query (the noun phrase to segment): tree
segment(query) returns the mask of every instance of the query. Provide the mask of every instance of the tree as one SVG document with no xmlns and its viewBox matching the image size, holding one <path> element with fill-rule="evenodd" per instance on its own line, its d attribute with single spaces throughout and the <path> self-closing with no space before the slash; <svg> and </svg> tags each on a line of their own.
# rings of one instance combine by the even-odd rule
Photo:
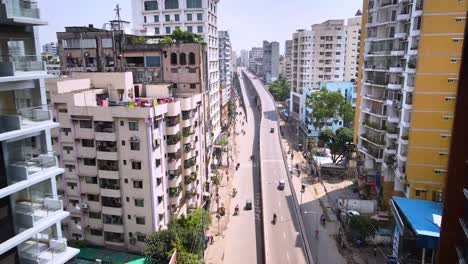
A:
<svg viewBox="0 0 468 264">
<path fill-rule="evenodd" d="M 365 241 L 366 237 L 373 236 L 375 233 L 374 224 L 370 218 L 363 216 L 354 216 L 350 218 L 349 223 L 349 228 L 350 232 L 349 234 L 353 240 L 357 240 L 358 239 L 362 241 Z"/>
<path fill-rule="evenodd" d="M 270 92 L 276 101 L 284 101 L 289 98 L 290 93 L 290 89 L 289 85 L 286 80 L 282 79 L 281 80 L 275 81 L 270 84 L 269 89 Z"/>
<path fill-rule="evenodd" d="M 337 129 L 335 133 L 330 129 L 327 129 L 320 132 L 318 136 L 319 140 L 323 141 L 330 150 L 332 160 L 334 164 L 337 164 L 343 160 L 343 158 L 347 157 L 349 152 L 353 150 L 350 149 L 350 143 L 353 139 L 353 131 L 346 127 L 342 127 Z"/>
<path fill-rule="evenodd" d="M 330 92 L 325 88 L 321 88 L 321 90 L 317 92 L 313 92 L 307 96 L 306 100 L 306 104 L 307 108 L 313 110 L 309 112 L 307 118 L 309 118 L 314 127 L 320 132 L 330 121 L 335 123 L 339 122 L 339 119 L 343 119 L 344 123 L 349 125 L 352 120 L 354 115 L 352 110 L 352 106 L 346 102 L 344 98 L 339 91 Z"/>
<path fill-rule="evenodd" d="M 144 256 L 145 254 L 146 260 L 150 263 L 166 263 L 169 261 L 174 250 L 174 243 L 176 239 L 176 235 L 172 230 L 168 229 L 153 233 L 148 236 L 145 241 Z"/>
<path fill-rule="evenodd" d="M 203 261 L 199 259 L 198 255 L 182 251 L 180 253 L 178 250 L 177 255 L 177 263 L 186 264 L 203 264 Z"/>
</svg>

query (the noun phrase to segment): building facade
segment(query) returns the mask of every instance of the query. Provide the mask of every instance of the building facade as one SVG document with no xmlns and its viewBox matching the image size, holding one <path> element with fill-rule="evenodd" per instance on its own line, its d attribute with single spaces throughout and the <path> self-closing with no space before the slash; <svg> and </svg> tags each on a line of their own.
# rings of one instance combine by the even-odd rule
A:
<svg viewBox="0 0 468 264">
<path fill-rule="evenodd" d="M 375 178 L 376 191 L 387 201 L 392 195 L 401 195 L 409 198 L 442 201 L 442 193 L 449 155 L 449 144 L 451 136 L 459 73 L 464 27 L 465 3 L 461 1 L 396 1 L 381 0 L 377 1 L 364 1 L 362 41 L 365 45 L 361 50 L 358 86 L 359 97 L 357 103 L 355 121 L 355 139 L 361 156 L 363 169 L 360 174 L 361 179 Z"/>
<path fill-rule="evenodd" d="M 49 55 L 54 57 L 58 57 L 58 50 L 57 43 L 55 42 L 49 42 L 51 43 L 47 43 L 42 46 L 42 52 Z"/>
<path fill-rule="evenodd" d="M 240 66 L 242 67 L 244 67 L 248 68 L 249 66 L 249 51 L 245 50 L 241 50 L 240 55 Z"/>
<path fill-rule="evenodd" d="M 229 125 L 228 116 L 228 103 L 230 99 L 231 93 L 231 84 L 232 76 L 231 67 L 232 63 L 231 59 L 232 51 L 230 39 L 228 31 L 219 31 L 219 37 L 218 35 L 219 45 L 219 65 L 220 81 L 221 89 L 220 87 L 221 99 L 221 124 L 223 128 Z"/>
<path fill-rule="evenodd" d="M 210 107 L 209 108 L 210 131 L 207 135 L 209 144 L 213 143 L 218 137 L 221 131 L 220 118 L 220 106 L 221 100 L 219 90 L 220 85 L 219 80 L 219 66 L 217 16 L 217 6 L 219 0 L 136 0 L 132 2 L 132 17 L 134 30 L 137 35 L 154 35 L 158 36 L 169 35 L 176 29 L 192 32 L 198 34 L 202 34 L 207 45 L 208 74 L 209 100 Z"/>
<path fill-rule="evenodd" d="M 263 67 L 264 69 L 263 62 L 263 48 L 261 47 L 253 47 L 249 52 L 249 70 L 253 73 L 258 76 L 262 76 L 263 74 Z"/>
<path fill-rule="evenodd" d="M 200 93 L 178 97 L 171 83 L 133 84 L 132 72 L 116 73 L 74 73 L 68 78 L 59 78 L 48 81 L 47 90 L 53 109 L 54 118 L 60 123 L 60 128 L 53 130 L 52 139 L 55 152 L 59 154 L 61 163 L 65 167 L 64 178 L 58 184 L 58 188 L 63 194 L 63 201 L 71 215 L 64 231 L 67 237 L 79 240 L 85 240 L 95 245 L 118 248 L 122 250 L 142 252 L 146 235 L 164 229 L 172 218 L 188 213 L 202 205 L 205 165 L 202 155 L 204 151 L 203 136 L 203 114 L 202 97 Z"/>
<path fill-rule="evenodd" d="M 50 136 L 50 130 L 58 126 L 53 120 L 47 105 L 43 79 L 48 78 L 44 63 L 40 55 L 37 25 L 47 25 L 47 22 L 41 19 L 39 7 L 35 2 L 9 0 L 0 2 L 0 74 L 0 139 L 0 226 L 0 263 L 66 263 L 80 251 L 67 246 L 67 242 L 62 233 L 61 222 L 71 214 L 64 210 L 57 191 L 57 179 L 61 180 L 64 170 L 58 166 L 57 158 L 52 151 Z"/>
<path fill-rule="evenodd" d="M 362 16 L 360 15 L 360 11 L 358 11 L 357 16 L 353 18 L 349 18 L 347 21 L 346 32 L 346 43 L 344 71 L 344 81 L 351 82 L 355 82 L 357 81 L 359 66 L 358 68 L 359 58 L 361 24 Z"/>
<path fill-rule="evenodd" d="M 286 40 L 285 43 L 285 50 L 283 62 L 283 68 L 284 73 L 283 78 L 289 82 L 290 84 L 292 81 L 292 71 L 293 51 L 293 40 Z"/>
<path fill-rule="evenodd" d="M 263 79 L 266 84 L 270 84 L 272 82 L 277 80 L 279 76 L 279 55 L 280 57 L 279 50 L 279 43 L 274 41 L 273 42 L 263 41 Z"/>
</svg>

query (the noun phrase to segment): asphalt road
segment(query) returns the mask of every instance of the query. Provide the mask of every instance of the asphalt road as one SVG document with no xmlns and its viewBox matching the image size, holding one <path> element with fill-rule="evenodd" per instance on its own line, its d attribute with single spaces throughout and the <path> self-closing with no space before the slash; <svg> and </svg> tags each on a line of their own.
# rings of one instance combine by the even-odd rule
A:
<svg viewBox="0 0 468 264">
<path fill-rule="evenodd" d="M 263 204 L 265 256 L 265 263 L 276 263 L 280 264 L 289 263 L 299 264 L 303 263 L 307 263 L 304 251 L 304 244 L 299 229 L 297 218 L 286 169 L 283 158 L 278 133 L 278 119 L 273 99 L 269 95 L 259 80 L 255 78 L 250 73 L 243 71 L 251 81 L 253 88 L 247 80 L 243 80 L 245 85 L 244 93 L 250 89 L 255 89 L 261 101 L 262 107 L 262 117 L 260 125 L 259 137 L 260 141 L 260 151 L 261 183 L 263 200 Z M 278 190 L 278 181 L 283 178 L 286 182 L 286 186 L 284 190 Z M 274 212 L 278 215 L 278 220 L 275 226 L 272 222 Z M 274 128 L 274 133 L 270 132 L 270 128 Z M 247 108 L 247 112 L 252 111 L 252 108 Z M 252 93 L 249 93 L 250 99 L 252 99 Z"/>
<path fill-rule="evenodd" d="M 236 133 L 240 133 L 236 137 L 237 152 L 236 155 L 238 160 L 234 162 L 240 164 L 239 168 L 235 173 L 232 185 L 238 192 L 236 196 L 232 198 L 230 205 L 230 219 L 225 233 L 226 243 L 223 263 L 230 263 L 234 264 L 243 263 L 263 263 L 263 239 L 261 231 L 261 223 L 260 205 L 261 201 L 260 192 L 260 178 L 257 165 L 249 159 L 252 154 L 258 157 L 258 124 L 260 120 L 255 107 L 252 108 L 253 102 L 252 97 L 246 89 L 244 84 L 241 79 L 241 86 L 242 94 L 245 104 L 246 114 L 241 106 L 236 109 L 243 114 L 237 116 Z M 252 210 L 245 210 L 245 205 L 247 200 L 252 201 Z M 239 215 L 233 216 L 235 205 L 239 205 L 240 211 Z M 245 135 L 240 131 L 245 130 Z M 247 121 L 243 120 L 247 115 Z"/>
</svg>

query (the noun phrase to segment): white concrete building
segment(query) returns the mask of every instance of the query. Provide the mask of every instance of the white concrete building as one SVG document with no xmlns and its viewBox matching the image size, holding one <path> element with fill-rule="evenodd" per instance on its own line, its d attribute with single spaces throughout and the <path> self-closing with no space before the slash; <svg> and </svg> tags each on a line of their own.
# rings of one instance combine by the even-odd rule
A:
<svg viewBox="0 0 468 264">
<path fill-rule="evenodd" d="M 198 34 L 202 34 L 208 47 L 208 84 L 210 92 L 210 104 L 208 118 L 211 122 L 210 127 L 210 131 L 207 135 L 209 145 L 217 139 L 221 131 L 220 120 L 219 66 L 218 43 L 217 14 L 217 5 L 220 0 L 132 0 L 132 14 L 133 26 L 136 34 L 149 35 L 168 35 L 178 28 Z"/>
<path fill-rule="evenodd" d="M 292 70 L 293 44 L 293 40 L 286 40 L 285 43 L 285 50 L 283 62 L 284 75 L 283 78 L 285 78 L 290 84 L 292 81 Z"/>
<path fill-rule="evenodd" d="M 277 80 L 279 76 L 279 58 L 280 54 L 279 49 L 279 43 L 274 41 L 273 42 L 263 41 L 263 79 L 266 84 L 270 83 Z"/>
<path fill-rule="evenodd" d="M 64 178 L 59 184 L 59 188 L 63 194 L 63 201 L 71 215 L 64 232 L 70 238 L 88 241 L 94 245 L 115 247 L 124 250 L 143 252 L 145 238 L 147 234 L 166 228 L 171 218 L 186 214 L 202 205 L 204 179 L 201 175 L 205 168 L 205 163 L 200 159 L 205 148 L 202 140 L 203 134 L 202 94 L 196 94 L 178 98 L 172 94 L 171 84 L 143 84 L 133 85 L 132 72 L 116 73 L 73 73 L 70 78 L 58 78 L 47 82 L 47 91 L 52 103 L 54 117 L 60 124 L 60 128 L 53 131 L 52 138 L 54 149 L 60 156 L 60 160 L 65 168 Z"/>
<path fill-rule="evenodd" d="M 358 75 L 358 70 L 360 42 L 361 23 L 362 19 L 360 11 L 358 11 L 355 18 L 350 18 L 347 20 L 346 33 L 346 41 L 345 62 L 345 66 L 344 81 L 349 81 L 356 82 Z"/>
<path fill-rule="evenodd" d="M 222 106 L 224 106 L 229 100 L 231 92 L 231 76 L 232 52 L 230 39 L 228 31 L 219 31 L 218 35 L 219 43 L 219 63 L 220 83 L 222 87 Z"/>
<path fill-rule="evenodd" d="M 40 55 L 37 25 L 48 25 L 40 16 L 40 11 L 36 2 L 13 0 L 2 0 L 0 6 L 0 153 L 0 263 L 35 263 L 48 264 L 65 263 L 78 254 L 79 250 L 67 246 L 67 241 L 62 234 L 61 222 L 71 214 L 65 211 L 57 193 L 57 178 L 60 179 L 64 169 L 58 167 L 57 157 L 53 155 L 50 137 L 50 130 L 58 125 L 53 119 L 47 105 L 44 87 L 44 79 L 48 77 L 44 64 Z"/>
<path fill-rule="evenodd" d="M 241 50 L 240 55 L 241 60 L 239 61 L 241 61 L 241 65 L 239 66 L 243 67 L 247 67 L 245 68 L 249 67 L 249 51 L 245 50 Z"/>
<path fill-rule="evenodd" d="M 42 52 L 48 54 L 49 54 L 54 57 L 57 57 L 58 55 L 58 50 L 57 43 L 55 42 L 49 42 L 51 43 L 47 43 L 42 46 Z"/>
<path fill-rule="evenodd" d="M 261 47 L 253 47 L 249 52 L 249 70 L 258 76 L 262 76 L 263 74 L 263 48 Z"/>
</svg>

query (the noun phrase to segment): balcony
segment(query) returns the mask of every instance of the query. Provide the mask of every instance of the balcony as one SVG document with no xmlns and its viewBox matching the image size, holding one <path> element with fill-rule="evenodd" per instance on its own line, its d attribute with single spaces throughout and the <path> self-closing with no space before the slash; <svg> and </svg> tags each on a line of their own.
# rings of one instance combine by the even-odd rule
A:
<svg viewBox="0 0 468 264">
<path fill-rule="evenodd" d="M 60 200 L 51 198 L 45 198 L 39 202 L 33 201 L 31 200 L 17 201 L 15 205 L 15 221 L 18 231 L 34 227 L 39 221 L 49 218 L 57 213 L 62 211 L 62 203 Z"/>
<path fill-rule="evenodd" d="M 26 241 L 17 246 L 20 263 L 44 264 L 61 263 L 65 263 L 79 253 L 79 250 L 73 248 L 67 247 L 66 239 L 52 239 L 47 242 L 41 241 L 36 241 L 31 239 Z"/>
<path fill-rule="evenodd" d="M 399 179 L 402 184 L 405 184 L 406 182 L 406 180 L 405 167 L 400 166 L 396 168 L 395 168 L 394 172 L 396 177 Z"/>
<path fill-rule="evenodd" d="M 0 140 L 5 140 L 10 138 L 13 136 L 19 136 L 18 132 L 22 134 L 27 133 L 38 131 L 47 128 L 52 128 L 58 126 L 58 124 L 52 122 L 52 116 L 50 110 L 45 110 L 43 106 L 37 107 L 12 110 L 4 109 L 6 110 L 0 110 Z M 14 131 L 16 133 L 7 133 Z"/>
<path fill-rule="evenodd" d="M 410 19 L 410 14 L 408 13 L 404 14 L 404 13 L 397 15 L 397 21 L 405 21 Z"/>
<path fill-rule="evenodd" d="M 393 66 L 389 67 L 389 72 L 392 73 L 401 73 L 403 72 L 403 68 L 399 65 L 395 65 L 397 66 Z"/>
<path fill-rule="evenodd" d="M 184 161 L 184 169 L 187 169 L 196 165 L 196 159 L 194 158 L 187 160 Z"/>
<path fill-rule="evenodd" d="M 377 123 L 371 122 L 368 120 L 364 120 L 362 124 L 369 129 L 373 130 L 377 132 L 385 132 L 386 128 L 386 127 Z"/>
<path fill-rule="evenodd" d="M 405 38 L 407 37 L 407 33 L 405 32 L 398 32 L 397 34 L 396 32 L 394 37 L 398 39 Z"/>
<path fill-rule="evenodd" d="M 46 77 L 47 73 L 45 69 L 45 64 L 40 56 L 30 55 L 23 56 L 19 56 L 0 55 L 0 82 L 2 77 L 28 77 L 30 78 L 40 76 Z"/>
<path fill-rule="evenodd" d="M 32 0 L 26 1 L 28 0 L 10 0 L 5 3 L 6 9 L 6 18 L 10 20 L 13 24 L 28 25 L 47 25 L 46 21 L 41 20 L 40 15 L 40 11 L 37 5 L 37 2 Z"/>
<path fill-rule="evenodd" d="M 372 144 L 381 148 L 385 147 L 385 145 L 386 143 L 384 138 L 380 136 L 374 136 L 367 133 L 363 133 L 365 134 L 361 134 L 360 138 L 367 141 L 368 142 Z"/>
<path fill-rule="evenodd" d="M 378 149 L 374 148 L 376 147 L 366 146 L 365 144 L 361 144 L 363 145 L 359 147 L 359 151 L 360 151 L 366 155 L 366 157 L 372 158 L 373 159 L 377 162 L 383 162 L 383 157 L 382 152 Z"/>
<path fill-rule="evenodd" d="M 399 48 L 396 49 L 391 51 L 390 54 L 390 55 L 395 56 L 404 56 L 406 51 L 403 49 L 397 49 Z"/>
<path fill-rule="evenodd" d="M 397 139 L 398 137 L 399 130 L 398 127 L 388 127 L 387 130 L 387 138 L 392 139 Z"/>
<path fill-rule="evenodd" d="M 181 165 L 181 159 L 180 157 L 176 158 L 172 157 L 168 157 L 168 170 L 177 170 Z"/>
<path fill-rule="evenodd" d="M 388 83 L 387 86 L 388 90 L 389 89 L 395 90 L 400 89 L 402 88 L 402 84 L 400 83 Z"/>
<path fill-rule="evenodd" d="M 181 146 L 181 144 L 179 140 L 176 144 L 168 144 L 167 147 L 167 152 L 171 153 L 178 152 L 180 150 Z"/>
<path fill-rule="evenodd" d="M 10 182 L 17 182 L 31 179 L 51 169 L 57 168 L 57 157 L 51 154 L 43 154 L 35 158 L 19 162 L 13 163 L 8 166 L 8 174 Z"/>
</svg>

